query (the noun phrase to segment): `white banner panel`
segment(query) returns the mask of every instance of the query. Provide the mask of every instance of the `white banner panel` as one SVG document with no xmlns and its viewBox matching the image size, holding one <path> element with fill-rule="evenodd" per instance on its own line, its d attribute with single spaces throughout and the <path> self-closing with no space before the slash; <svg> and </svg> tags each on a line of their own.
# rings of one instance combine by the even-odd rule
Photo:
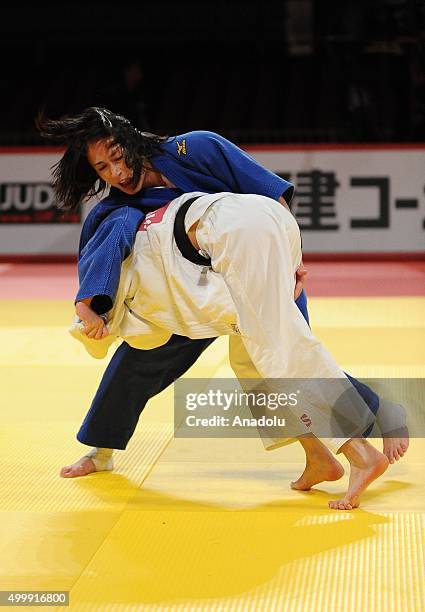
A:
<svg viewBox="0 0 425 612">
<path fill-rule="evenodd" d="M 367 147 L 329 146 L 270 147 L 262 146 L 245 147 L 249 154 L 266 167 L 290 180 L 297 186 L 292 208 L 301 227 L 304 253 L 354 254 L 369 253 L 416 253 L 422 255 L 425 251 L 425 145 L 383 147 L 379 145 Z M 86 205 L 81 213 L 65 217 L 55 208 L 50 180 L 50 168 L 60 157 L 59 150 L 30 149 L 0 150 L 0 255 L 76 255 L 81 223 L 92 204 Z"/>
<path fill-rule="evenodd" d="M 62 152 L 27 148 L 16 150 L 0 150 L 0 256 L 11 255 L 73 255 L 77 253 L 82 220 L 89 209 L 89 204 L 85 205 L 80 213 L 65 214 L 55 207 L 53 191 L 50 183 L 51 175 L 50 169 L 60 158 Z"/>
<path fill-rule="evenodd" d="M 300 225 L 303 239 L 303 252 L 308 253 L 425 253 L 425 146 L 398 147 L 386 148 L 379 146 L 349 148 L 344 146 L 330 147 L 302 147 L 298 149 L 251 147 L 247 151 L 260 163 L 294 183 L 296 188 L 292 209 Z"/>
</svg>

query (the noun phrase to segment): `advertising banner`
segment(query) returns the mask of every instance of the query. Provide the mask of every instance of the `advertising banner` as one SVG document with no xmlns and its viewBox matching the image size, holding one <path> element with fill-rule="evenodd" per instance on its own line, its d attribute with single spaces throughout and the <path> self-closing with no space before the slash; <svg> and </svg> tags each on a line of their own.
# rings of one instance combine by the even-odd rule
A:
<svg viewBox="0 0 425 612">
<path fill-rule="evenodd" d="M 330 254 L 425 253 L 425 145 L 384 146 L 380 145 L 302 145 L 298 146 L 262 145 L 244 147 L 249 154 L 266 167 L 294 183 L 296 188 L 291 207 L 301 229 L 304 253 Z M 56 208 L 50 179 L 52 166 L 60 159 L 60 150 L 37 148 L 0 150 L 0 255 L 76 255 L 81 224 L 94 202 L 84 205 L 80 211 L 66 214 Z"/>
<path fill-rule="evenodd" d="M 297 219 L 301 229 L 304 253 L 425 253 L 425 146 L 384 148 L 379 146 L 349 148 L 345 146 L 330 145 L 316 148 L 284 149 L 278 147 L 249 147 L 248 152 L 260 163 L 294 183 L 296 188 L 291 208 Z"/>
</svg>

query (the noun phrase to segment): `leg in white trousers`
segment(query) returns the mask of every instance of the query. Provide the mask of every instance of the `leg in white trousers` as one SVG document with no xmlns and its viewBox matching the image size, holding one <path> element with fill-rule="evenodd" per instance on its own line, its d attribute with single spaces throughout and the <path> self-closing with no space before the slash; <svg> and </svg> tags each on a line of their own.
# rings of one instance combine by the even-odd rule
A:
<svg viewBox="0 0 425 612">
<path fill-rule="evenodd" d="M 354 396 L 361 422 L 358 423 L 358 436 L 366 429 L 365 422 L 372 423 L 373 416 L 332 356 L 314 336 L 294 301 L 295 272 L 301 260 L 301 243 L 298 225 L 292 214 L 278 203 L 263 196 L 229 194 L 229 196 L 214 203 L 201 218 L 196 233 L 200 248 L 211 257 L 213 270 L 222 275 L 234 301 L 238 316 L 238 326 L 247 352 L 256 370 L 272 389 L 284 389 L 282 378 L 301 381 L 300 401 L 289 409 L 299 420 L 299 434 L 312 433 L 323 440 L 335 453 L 352 434 L 352 428 L 334 417 L 335 406 L 349 391 L 351 404 Z M 322 379 L 333 379 L 324 385 Z"/>
</svg>

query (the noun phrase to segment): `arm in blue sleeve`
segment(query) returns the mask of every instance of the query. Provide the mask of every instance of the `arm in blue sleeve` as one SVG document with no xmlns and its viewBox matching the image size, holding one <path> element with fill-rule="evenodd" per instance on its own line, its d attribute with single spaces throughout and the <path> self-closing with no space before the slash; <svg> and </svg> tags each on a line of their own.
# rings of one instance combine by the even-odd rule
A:
<svg viewBox="0 0 425 612">
<path fill-rule="evenodd" d="M 113 211 L 100 223 L 94 233 L 82 248 L 79 257 L 78 265 L 79 287 L 75 302 L 88 298 L 92 298 L 91 307 L 99 314 L 103 314 L 112 308 L 119 282 L 122 262 L 129 255 L 134 243 L 137 230 L 144 217 L 144 213 L 134 208 L 124 206 Z"/>
<path fill-rule="evenodd" d="M 230 191 L 238 193 L 253 193 L 270 197 L 277 200 L 283 195 L 288 205 L 292 198 L 295 186 L 261 165 L 239 147 L 222 136 L 216 133 L 208 131 L 193 131 L 179 137 L 186 139 L 186 148 L 189 161 L 199 167 L 201 171 L 216 177 L 228 186 Z"/>
</svg>

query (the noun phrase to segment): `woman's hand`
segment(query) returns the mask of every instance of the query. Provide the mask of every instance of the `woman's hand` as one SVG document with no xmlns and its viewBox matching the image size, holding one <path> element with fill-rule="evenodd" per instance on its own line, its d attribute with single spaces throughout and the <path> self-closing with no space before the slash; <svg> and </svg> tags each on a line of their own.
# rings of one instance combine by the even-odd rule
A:
<svg viewBox="0 0 425 612">
<path fill-rule="evenodd" d="M 98 340 L 106 337 L 109 333 L 105 322 L 103 318 L 93 311 L 87 303 L 82 301 L 76 303 L 76 314 L 83 323 L 84 327 L 81 331 L 90 338 Z"/>
<path fill-rule="evenodd" d="M 307 271 L 302 261 L 301 261 L 300 265 L 297 270 L 295 276 L 295 280 L 294 299 L 296 300 L 300 295 L 303 289 L 304 285 L 305 278 L 307 274 Z"/>
</svg>

